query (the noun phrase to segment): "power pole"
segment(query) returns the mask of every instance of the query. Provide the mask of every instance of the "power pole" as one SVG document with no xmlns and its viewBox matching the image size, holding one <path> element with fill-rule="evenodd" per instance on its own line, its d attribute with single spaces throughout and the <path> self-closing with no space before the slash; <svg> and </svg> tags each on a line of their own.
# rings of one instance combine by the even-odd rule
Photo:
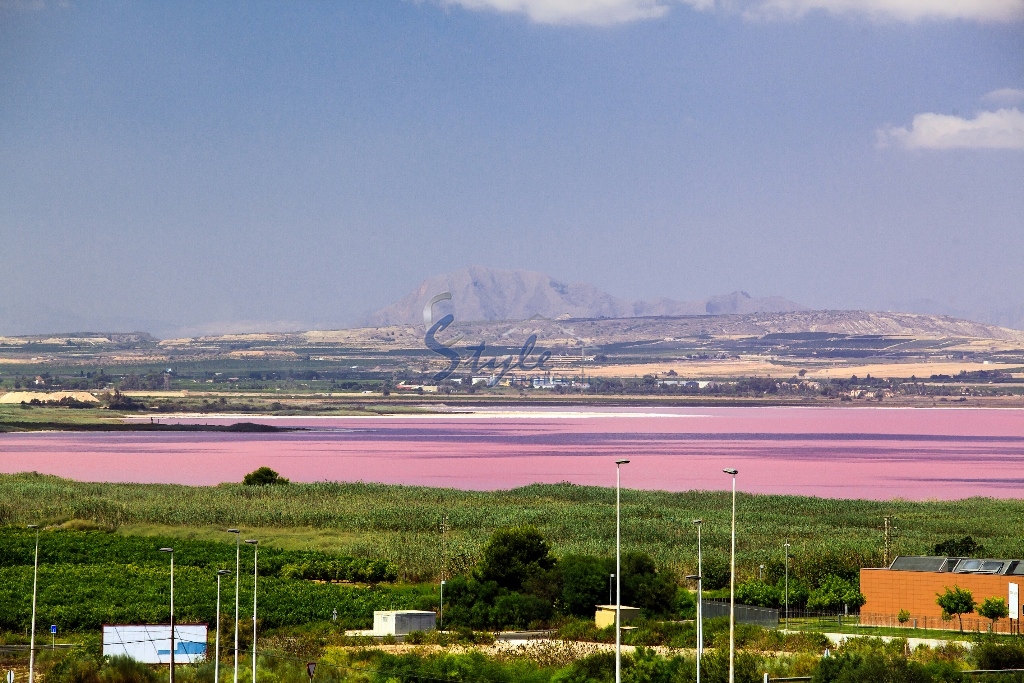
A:
<svg viewBox="0 0 1024 683">
<path fill-rule="evenodd" d="M 889 567 L 891 563 L 890 557 L 891 543 L 893 534 L 898 530 L 893 523 L 893 517 L 887 514 L 884 518 L 884 561 L 885 567 Z"/>
</svg>

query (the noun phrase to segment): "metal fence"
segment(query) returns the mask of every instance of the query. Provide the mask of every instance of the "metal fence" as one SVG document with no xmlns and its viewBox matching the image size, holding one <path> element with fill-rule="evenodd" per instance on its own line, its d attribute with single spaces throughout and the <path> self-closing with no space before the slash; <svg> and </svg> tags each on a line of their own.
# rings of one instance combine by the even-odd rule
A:
<svg viewBox="0 0 1024 683">
<path fill-rule="evenodd" d="M 770 608 L 736 604 L 735 608 L 736 622 L 752 624 L 768 628 L 779 628 L 779 610 Z M 703 618 L 728 617 L 730 613 L 730 605 L 728 600 L 705 599 L 701 602 Z"/>
</svg>

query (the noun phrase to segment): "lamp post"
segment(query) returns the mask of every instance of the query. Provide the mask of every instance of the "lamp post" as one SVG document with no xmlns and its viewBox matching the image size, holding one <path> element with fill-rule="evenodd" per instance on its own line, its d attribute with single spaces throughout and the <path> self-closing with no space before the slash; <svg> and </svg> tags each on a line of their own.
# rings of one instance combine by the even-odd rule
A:
<svg viewBox="0 0 1024 683">
<path fill-rule="evenodd" d="M 175 677 L 175 650 L 174 627 L 174 553 L 173 548 L 166 547 L 160 548 L 160 552 L 165 552 L 170 554 L 170 648 L 169 652 L 170 656 L 169 677 L 170 683 L 174 683 Z"/>
<path fill-rule="evenodd" d="M 786 629 L 789 630 L 789 604 L 788 581 L 788 565 L 790 544 L 787 539 L 784 544 L 785 554 L 785 617 Z"/>
<path fill-rule="evenodd" d="M 442 580 L 440 583 L 440 596 L 439 619 L 439 631 L 443 630 L 443 592 L 446 581 Z"/>
<path fill-rule="evenodd" d="M 33 581 L 32 606 L 30 644 L 30 652 L 29 675 L 28 683 L 34 683 L 34 674 L 35 632 L 37 597 L 38 571 L 39 533 L 39 525 L 28 525 L 28 529 L 35 529 L 35 544 Z"/>
<path fill-rule="evenodd" d="M 235 584 L 235 609 L 233 629 L 234 633 L 234 664 L 233 683 L 238 683 L 238 661 L 239 639 L 238 625 L 239 621 L 239 591 L 240 569 L 240 530 L 235 528 L 230 528 L 226 532 L 236 534 L 236 561 Z"/>
<path fill-rule="evenodd" d="M 696 653 L 697 675 L 697 683 L 700 683 L 700 663 L 703 647 L 702 577 L 702 546 L 701 541 L 702 519 L 697 519 L 692 522 L 696 526 L 698 538 L 698 570 L 697 579 L 698 583 L 697 608 L 697 648 Z"/>
<path fill-rule="evenodd" d="M 222 569 L 217 571 L 217 589 L 216 612 L 216 625 L 215 648 L 215 672 L 214 683 L 220 683 L 219 674 L 220 640 L 221 610 L 221 576 L 231 573 L 228 570 Z"/>
<path fill-rule="evenodd" d="M 253 614 L 252 618 L 253 622 L 252 661 L 252 683 L 256 683 L 257 667 L 257 588 L 258 566 L 258 541 L 253 539 L 247 539 L 245 543 L 253 545 L 254 549 L 254 575 Z"/>
<path fill-rule="evenodd" d="M 616 593 L 616 608 L 615 623 L 616 627 L 615 654 L 615 683 L 621 683 L 621 551 L 621 526 L 620 481 L 621 465 L 631 462 L 624 459 L 616 461 L 616 571 L 615 575 Z"/>
<path fill-rule="evenodd" d="M 613 604 L 613 590 L 614 580 L 616 575 L 613 573 L 609 575 L 609 598 L 608 603 L 609 605 Z"/>
<path fill-rule="evenodd" d="M 735 563 L 736 541 L 736 476 L 738 472 L 735 468 L 727 468 L 722 471 L 732 476 L 732 504 L 731 527 L 730 589 L 730 624 L 729 671 L 729 683 L 735 683 Z"/>
</svg>

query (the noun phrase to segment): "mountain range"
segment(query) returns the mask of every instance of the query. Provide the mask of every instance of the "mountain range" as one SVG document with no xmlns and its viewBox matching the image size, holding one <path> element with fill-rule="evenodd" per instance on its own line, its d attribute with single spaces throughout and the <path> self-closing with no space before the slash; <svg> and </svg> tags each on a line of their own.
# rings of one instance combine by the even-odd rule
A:
<svg viewBox="0 0 1024 683">
<path fill-rule="evenodd" d="M 452 300 L 439 303 L 435 308 L 437 316 L 453 311 L 458 321 L 512 321 L 534 319 L 582 319 L 796 312 L 810 310 L 805 306 L 778 296 L 754 297 L 745 292 L 737 291 L 699 300 L 681 301 L 665 298 L 650 300 L 630 300 L 617 297 L 587 283 L 565 283 L 535 271 L 492 269 L 480 266 L 471 267 L 426 279 L 412 292 L 398 301 L 367 316 L 360 323 L 368 327 L 422 323 L 424 304 L 438 293 L 451 292 Z"/>
</svg>

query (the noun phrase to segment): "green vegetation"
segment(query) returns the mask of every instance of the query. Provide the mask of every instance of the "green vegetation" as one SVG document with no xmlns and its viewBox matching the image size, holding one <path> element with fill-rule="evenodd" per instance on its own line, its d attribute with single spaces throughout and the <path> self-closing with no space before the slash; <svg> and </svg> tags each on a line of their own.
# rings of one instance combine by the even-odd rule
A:
<svg viewBox="0 0 1024 683">
<path fill-rule="evenodd" d="M 979 615 L 991 620 L 993 629 L 998 619 L 1007 617 L 1009 613 L 1006 599 L 999 597 L 988 597 L 983 600 L 981 604 L 977 609 Z"/>
<path fill-rule="evenodd" d="M 557 558 L 572 555 L 611 557 L 614 546 L 614 490 L 565 484 L 529 486 L 505 491 L 486 492 L 356 483 L 326 483 L 255 486 L 232 484 L 204 487 L 161 485 L 84 483 L 28 473 L 0 476 L 0 524 L 22 525 L 31 523 L 58 524 L 75 518 L 110 528 L 182 537 L 224 538 L 223 528 L 241 526 L 258 538 L 280 538 L 279 546 L 300 548 L 318 544 L 334 553 L 393 562 L 403 580 L 415 581 L 468 572 L 476 563 L 487 540 L 499 527 L 532 526 L 540 532 Z M 900 534 L 892 541 L 895 554 L 928 554 L 937 542 L 967 531 L 995 556 L 1024 557 L 1024 536 L 1015 520 L 1024 519 L 1024 501 L 983 499 L 937 502 L 834 500 L 805 497 L 739 494 L 738 501 L 738 580 L 756 578 L 759 564 L 765 564 L 764 581 L 776 587 L 784 572 L 783 538 L 791 540 L 790 583 L 792 596 L 802 582 L 814 588 L 830 575 L 856 582 L 860 566 L 882 566 L 884 516 L 893 515 L 900 521 Z M 622 492 L 623 552 L 643 552 L 678 577 L 696 572 L 696 540 L 690 521 L 696 517 L 704 518 L 705 587 L 711 589 L 728 583 L 729 493 L 694 491 L 678 493 L 626 490 Z"/>
<path fill-rule="evenodd" d="M 432 649 L 428 646 L 399 652 L 385 647 L 355 647 L 342 636 L 330 636 L 323 628 L 267 637 L 258 665 L 258 679 L 267 683 L 306 683 L 305 662 L 317 661 L 316 683 L 389 683 L 408 681 L 499 683 L 612 683 L 615 657 L 610 650 L 582 650 L 569 643 L 556 641 L 540 647 L 491 652 L 472 649 L 472 641 L 462 640 L 456 649 Z M 812 643 L 753 640 L 736 657 L 736 682 L 757 683 L 764 677 L 809 676 L 816 683 L 962 683 L 970 680 L 985 683 L 1020 683 L 1024 678 L 1019 672 L 965 676 L 967 669 L 1010 669 L 1024 665 L 1024 648 L 1016 644 L 984 641 L 969 652 L 955 643 L 933 649 L 923 646 L 910 650 L 903 639 L 890 642 L 867 638 L 848 641 L 823 658 Z M 44 683 L 154 683 L 167 675 L 120 658 L 100 659 L 93 646 L 69 652 L 43 653 Z M 693 683 L 697 675 L 693 652 L 658 652 L 642 646 L 623 655 L 622 680 L 626 683 Z M 701 663 L 701 681 L 724 683 L 728 680 L 728 648 L 707 649 Z M 177 666 L 177 678 L 183 683 L 213 683 L 213 662 Z M 417 642 L 454 645 L 447 635 L 415 634 Z M 231 681 L 231 667 L 221 667 L 221 683 Z M 239 679 L 251 680 L 244 659 Z M 762 645 L 791 648 L 786 650 L 757 649 Z"/>
<path fill-rule="evenodd" d="M 128 537 L 107 532 L 60 529 L 40 533 L 39 619 L 65 631 L 96 629 L 103 623 L 159 623 L 165 619 L 169 597 L 169 569 L 167 556 L 157 550 L 162 546 L 175 547 L 175 577 L 178 618 L 182 621 L 215 622 L 215 573 L 218 568 L 235 569 L 235 544 L 156 537 Z M 263 547 L 260 557 L 261 623 L 268 628 L 332 619 L 336 610 L 339 624 L 353 628 L 368 628 L 374 610 L 394 607 L 429 608 L 437 603 L 432 586 L 377 586 L 365 587 L 308 581 L 304 579 L 380 581 L 395 580 L 396 568 L 383 561 L 332 555 L 316 551 L 297 551 Z M 24 529 L 0 529 L 0 629 L 21 631 L 29 624 L 35 534 Z M 244 574 L 251 571 L 251 554 L 242 553 L 242 604 L 251 599 L 251 583 Z M 233 605 L 233 590 L 224 594 L 225 605 Z"/>
<path fill-rule="evenodd" d="M 262 466 L 244 476 L 242 484 L 249 486 L 259 486 L 288 484 L 290 483 L 288 479 L 280 476 L 278 472 L 266 466 Z"/>
<path fill-rule="evenodd" d="M 548 545 L 535 529 L 527 527 L 497 530 L 483 550 L 480 561 L 469 576 L 458 576 L 448 582 L 446 624 L 478 629 L 541 628 L 560 616 L 582 616 L 594 613 L 594 605 L 604 602 L 606 593 L 605 579 L 613 565 L 602 557 L 568 556 L 562 563 L 552 556 Z M 668 572 L 659 572 L 651 558 L 641 553 L 629 553 L 623 559 L 623 599 L 625 604 L 640 607 L 645 615 L 673 616 L 682 608 L 692 617 L 693 601 L 688 599 L 681 606 L 676 599 L 678 589 L 675 577 Z"/>
<path fill-rule="evenodd" d="M 964 614 L 972 613 L 975 611 L 976 603 L 970 590 L 960 588 L 958 585 L 951 588 L 947 587 L 943 593 L 937 596 L 936 603 L 943 611 L 943 618 L 950 618 L 954 616 L 958 617 L 960 628 L 960 632 L 963 633 L 962 616 Z"/>
</svg>

